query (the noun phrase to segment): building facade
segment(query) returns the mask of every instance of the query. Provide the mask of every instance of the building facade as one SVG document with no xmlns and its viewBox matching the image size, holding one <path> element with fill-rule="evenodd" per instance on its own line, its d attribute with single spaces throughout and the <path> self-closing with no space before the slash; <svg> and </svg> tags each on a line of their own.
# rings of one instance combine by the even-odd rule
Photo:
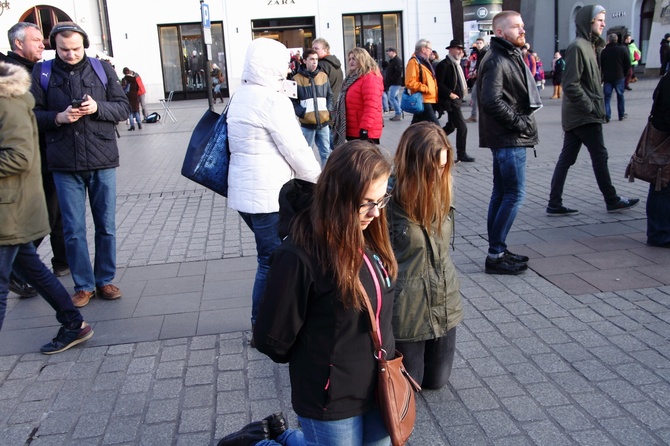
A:
<svg viewBox="0 0 670 446">
<path fill-rule="evenodd" d="M 141 74 L 147 90 L 147 100 L 154 103 L 174 91 L 174 100 L 206 97 L 210 66 L 208 62 L 215 64 L 224 72 L 224 90 L 226 95 L 231 94 L 239 83 L 247 46 L 254 38 L 265 37 L 279 40 L 295 52 L 311 47 L 311 41 L 317 37 L 324 37 L 331 45 L 331 53 L 338 57 L 345 67 L 346 51 L 355 46 L 365 47 L 380 64 L 388 57 L 384 48 L 396 47 L 403 61 L 413 53 L 416 41 L 421 38 L 429 39 L 439 53 L 453 39 L 450 3 L 439 0 L 341 0 L 337 2 L 321 0 L 206 0 L 211 24 L 211 45 L 205 45 L 202 30 L 201 4 L 199 0 L 164 1 L 152 0 L 88 0 L 76 1 L 55 0 L 42 3 L 38 6 L 19 6 L 10 1 L 11 9 L 5 9 L 0 17 L 4 35 L 11 24 L 23 20 L 40 24 L 46 37 L 56 21 L 74 20 L 88 32 L 91 44 L 88 55 L 111 59 L 119 75 L 125 66 Z M 0 44 L 0 51 L 5 52 L 10 48 L 4 36 Z M 45 58 L 53 57 L 53 52 L 45 51 Z"/>
</svg>

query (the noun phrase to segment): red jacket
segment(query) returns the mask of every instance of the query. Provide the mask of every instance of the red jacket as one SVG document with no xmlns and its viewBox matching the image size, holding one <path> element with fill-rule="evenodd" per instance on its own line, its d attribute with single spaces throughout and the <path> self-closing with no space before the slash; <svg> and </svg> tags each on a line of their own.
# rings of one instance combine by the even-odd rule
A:
<svg viewBox="0 0 670 446">
<path fill-rule="evenodd" d="M 383 126 L 382 103 L 382 96 L 384 91 L 383 78 L 379 73 L 371 72 L 361 77 L 349 87 L 346 93 L 346 136 L 358 138 L 360 129 L 364 129 L 368 131 L 368 138 L 381 138 Z"/>
</svg>

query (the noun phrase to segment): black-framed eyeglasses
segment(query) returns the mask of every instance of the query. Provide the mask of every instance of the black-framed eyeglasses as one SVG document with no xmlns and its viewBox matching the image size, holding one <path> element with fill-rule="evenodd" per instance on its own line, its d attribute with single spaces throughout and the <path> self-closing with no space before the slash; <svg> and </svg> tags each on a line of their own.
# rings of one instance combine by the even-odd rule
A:
<svg viewBox="0 0 670 446">
<path fill-rule="evenodd" d="M 366 214 L 372 211 L 376 207 L 380 209 L 384 208 L 389 202 L 391 198 L 391 194 L 387 194 L 379 200 L 375 202 L 370 202 L 364 203 L 359 205 L 359 214 Z"/>
</svg>

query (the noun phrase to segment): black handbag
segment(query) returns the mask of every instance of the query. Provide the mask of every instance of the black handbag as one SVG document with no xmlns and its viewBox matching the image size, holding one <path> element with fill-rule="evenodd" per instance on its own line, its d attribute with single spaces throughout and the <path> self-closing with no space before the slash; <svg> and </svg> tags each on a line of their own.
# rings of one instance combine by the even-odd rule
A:
<svg viewBox="0 0 670 446">
<path fill-rule="evenodd" d="M 227 124 L 226 120 L 227 108 L 221 115 L 208 109 L 194 129 L 190 139 L 182 167 L 181 174 L 187 178 L 227 198 L 228 186 L 228 173 L 230 158 L 230 153 L 228 145 Z"/>
</svg>

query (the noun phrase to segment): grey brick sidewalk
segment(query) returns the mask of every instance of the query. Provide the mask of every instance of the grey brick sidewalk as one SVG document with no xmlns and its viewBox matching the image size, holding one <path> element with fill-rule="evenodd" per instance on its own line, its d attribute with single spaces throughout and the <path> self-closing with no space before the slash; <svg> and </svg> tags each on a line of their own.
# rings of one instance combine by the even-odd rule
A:
<svg viewBox="0 0 670 446">
<path fill-rule="evenodd" d="M 466 319 L 458 329 L 457 356 L 449 387 L 438 391 L 424 391 L 418 399 L 418 419 L 412 445 L 670 445 L 670 251 L 644 246 L 646 183 L 625 181 L 622 173 L 644 125 L 656 79 L 641 79 L 625 97 L 629 119 L 604 126 L 614 184 L 622 195 L 643 198 L 640 206 L 624 214 L 606 214 L 586 150 L 569 173 L 564 200 L 581 211 L 575 217 L 549 218 L 544 215 L 551 174 L 561 146 L 560 101 L 547 99 L 551 92 L 542 91 L 545 107 L 538 114 L 541 141 L 535 159 L 529 151 L 527 199 L 510 234 L 511 249 L 530 255 L 530 271 L 517 277 L 490 276 L 482 272 L 487 243 L 485 219 L 491 185 L 490 154 L 477 146 L 477 126 L 469 123 L 468 150 L 478 162 L 456 165 L 457 215 L 453 257 L 461 279 Z M 252 420 L 283 409 L 294 426 L 287 367 L 275 364 L 248 346 L 250 297 L 255 265 L 254 239 L 237 215 L 226 208 L 224 200 L 179 176 L 182 156 L 192 128 L 207 105 L 202 100 L 172 104 L 179 122 L 148 125 L 139 133 L 120 129 L 121 167 L 118 171 L 118 282 L 125 296 L 117 302 L 94 300 L 82 310 L 96 334 L 86 345 L 49 358 L 35 352 L 58 331 L 51 308 L 40 298 L 21 300 L 10 294 L 8 314 L 0 338 L 0 445 L 207 445 Z M 410 119 L 386 123 L 382 143 L 392 150 Z M 50 257 L 48 244 L 39 249 L 44 258 Z M 63 280 L 71 291 L 71 278 Z"/>
</svg>

